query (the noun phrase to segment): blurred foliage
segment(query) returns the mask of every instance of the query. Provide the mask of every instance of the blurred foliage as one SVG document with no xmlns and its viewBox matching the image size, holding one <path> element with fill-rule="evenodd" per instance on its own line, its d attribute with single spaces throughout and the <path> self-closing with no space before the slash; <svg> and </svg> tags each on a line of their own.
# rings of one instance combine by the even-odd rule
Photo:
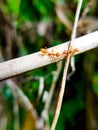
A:
<svg viewBox="0 0 98 130">
<path fill-rule="evenodd" d="M 6 0 L 4 1 L 2 0 L 3 3 L 0 6 L 5 14 L 5 16 L 9 18 L 9 20 L 11 23 L 16 32 L 15 38 L 16 42 L 15 55 L 13 55 L 13 57 L 17 57 L 29 54 L 40 50 L 40 48 L 47 47 L 49 47 L 57 45 L 70 39 L 70 36 L 67 29 L 57 16 L 55 10 L 55 6 L 58 4 L 62 5 L 62 9 L 64 4 L 69 10 L 69 12 L 64 12 L 70 20 L 74 20 L 74 18 L 76 7 L 78 0 L 71 0 L 73 1 L 65 0 Z M 98 61 L 94 62 L 94 59 L 90 64 L 94 64 L 94 69 L 92 70 L 92 68 L 88 61 L 91 59 L 89 59 L 90 53 L 85 59 L 83 53 L 82 56 L 77 56 L 76 59 L 76 70 L 75 74 L 71 77 L 70 81 L 67 81 L 66 91 L 60 116 L 56 129 L 57 130 L 65 130 L 69 129 L 72 130 L 77 129 L 81 130 L 82 129 L 86 130 L 85 124 L 86 120 L 85 115 L 86 107 L 85 102 L 86 94 L 86 88 L 85 88 L 89 83 L 85 81 L 91 81 L 92 85 L 92 91 L 93 89 L 95 95 L 98 95 L 98 71 L 96 65 Z M 39 86 L 39 82 L 38 78 L 42 76 L 43 76 L 45 80 L 44 84 L 45 86 L 45 90 L 49 91 L 53 78 L 52 72 L 57 69 L 56 63 L 37 69 L 17 77 L 16 83 L 21 87 L 25 94 L 34 105 L 37 110 L 39 115 L 40 115 L 42 110 L 43 110 L 44 104 L 42 100 L 38 103 L 37 98 Z M 7 128 L 6 130 L 13 130 L 13 115 L 12 111 L 13 105 L 13 97 L 10 91 L 7 86 L 3 86 L 1 94 L 2 93 L 6 103 L 6 109 L 8 117 L 8 121 Z M 56 88 L 52 103 L 53 104 L 50 109 L 49 113 L 50 121 L 50 125 L 51 123 L 54 115 L 55 105 L 57 101 L 57 94 L 59 91 L 62 75 L 62 71 L 59 77 L 59 80 L 57 81 Z M 19 116 L 21 129 L 30 130 L 32 127 L 26 129 L 26 124 L 32 125 L 26 121 L 30 118 L 26 115 L 28 115 L 22 107 L 21 105 L 19 111 L 20 112 Z M 8 58 L 7 55 L 6 48 L 8 47 L 6 42 L 6 46 L 2 46 L 2 44 L 0 44 L 0 47 L 2 51 L 6 52 L 6 59 Z M 86 74 L 85 68 L 91 68 L 87 71 L 93 71 L 93 75 L 90 76 L 90 79 L 88 77 L 90 72 Z M 85 0 L 83 2 L 82 8 L 82 12 L 83 11 L 89 1 Z M 90 16 L 95 13 L 90 10 L 91 11 L 87 14 Z M 94 56 L 95 58 L 96 52 L 97 51 L 93 51 Z M 96 13 L 98 17 L 98 12 L 96 10 Z M 28 80 L 30 76 L 31 80 Z M 0 39 L 0 43 L 1 43 L 1 37 Z M 1 22 L 3 20 L 1 19 L 0 19 Z M 40 30 L 40 26 L 41 28 L 41 33 Z M 28 123 L 23 123 L 26 122 Z"/>
<path fill-rule="evenodd" d="M 8 11 L 10 14 L 18 16 L 19 12 L 20 2 L 22 0 L 15 1 L 17 0 L 10 1 L 12 0 L 8 0 L 7 3 L 6 7 Z"/>
<path fill-rule="evenodd" d="M 93 88 L 94 94 L 95 92 L 97 96 L 98 94 L 98 72 L 96 72 L 93 77 Z"/>
</svg>

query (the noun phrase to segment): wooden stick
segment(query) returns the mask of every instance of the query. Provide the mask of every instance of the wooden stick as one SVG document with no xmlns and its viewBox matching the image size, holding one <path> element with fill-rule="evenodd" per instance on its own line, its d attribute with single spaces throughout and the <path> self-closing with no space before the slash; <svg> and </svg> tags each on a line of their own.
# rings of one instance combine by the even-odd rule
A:
<svg viewBox="0 0 98 130">
<path fill-rule="evenodd" d="M 63 52 L 65 52 L 67 51 L 69 42 L 64 42 L 66 43 L 63 43 L 57 46 L 47 49 L 48 51 L 52 53 L 56 51 L 56 53 L 57 53 L 61 54 L 57 56 L 56 55 L 52 56 L 50 54 L 50 56 L 46 53 L 44 56 L 41 51 L 40 51 L 36 53 L 25 56 L 18 58 L 14 59 L 4 62 L 0 63 L 0 80 L 2 80 L 18 75 L 28 71 L 30 71 L 37 68 L 42 67 L 49 64 L 60 61 L 61 60 L 65 58 L 66 52 L 65 54 L 65 56 Z M 98 31 L 91 33 L 81 37 L 74 40 L 73 44 L 73 48 L 77 48 L 79 50 L 78 52 L 74 52 L 74 55 L 81 53 L 82 53 L 91 49 L 98 47 Z M 66 51 L 65 49 L 66 47 Z"/>
</svg>

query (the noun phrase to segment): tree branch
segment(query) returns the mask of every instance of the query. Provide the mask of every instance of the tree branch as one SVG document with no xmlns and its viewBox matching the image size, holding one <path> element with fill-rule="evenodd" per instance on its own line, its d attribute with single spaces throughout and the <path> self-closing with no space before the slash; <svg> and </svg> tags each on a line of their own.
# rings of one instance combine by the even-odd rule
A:
<svg viewBox="0 0 98 130">
<path fill-rule="evenodd" d="M 14 59 L 4 62 L 0 63 L 0 80 L 2 80 L 18 75 L 28 71 L 30 71 L 37 68 L 42 67 L 49 64 L 60 61 L 62 59 L 64 59 L 67 53 L 64 54 L 63 52 L 67 51 L 68 49 L 69 42 L 64 42 L 66 43 L 63 43 L 59 45 L 48 49 L 49 52 L 59 54 L 59 55 L 55 56 L 57 55 L 52 56 L 47 55 L 47 53 L 44 55 L 43 56 L 41 51 L 40 51 L 33 54 L 32 54 L 18 58 Z M 94 48 L 98 47 L 98 31 L 91 33 L 81 37 L 74 40 L 73 44 L 73 48 L 77 48 L 78 50 L 78 52 L 74 52 L 74 55 L 79 54 Z M 66 47 L 66 51 L 65 49 Z"/>
</svg>

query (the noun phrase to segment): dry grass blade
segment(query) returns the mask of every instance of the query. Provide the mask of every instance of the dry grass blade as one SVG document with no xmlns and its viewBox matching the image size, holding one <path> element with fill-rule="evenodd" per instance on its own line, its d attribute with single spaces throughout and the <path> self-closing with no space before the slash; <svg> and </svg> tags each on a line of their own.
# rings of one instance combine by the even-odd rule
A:
<svg viewBox="0 0 98 130">
<path fill-rule="evenodd" d="M 72 54 L 68 54 L 65 64 L 63 75 L 61 87 L 58 99 L 58 101 L 55 114 L 53 122 L 51 128 L 51 130 L 55 130 L 56 125 L 57 123 L 61 108 L 63 97 L 66 83 L 67 75 L 68 68 L 71 55 Z M 82 4 L 82 0 L 79 0 L 76 12 L 75 20 L 73 29 L 71 37 L 71 40 L 69 44 L 68 49 L 69 51 L 71 48 L 71 46 L 76 35 L 76 30 L 78 23 L 78 22 L 80 11 Z"/>
</svg>

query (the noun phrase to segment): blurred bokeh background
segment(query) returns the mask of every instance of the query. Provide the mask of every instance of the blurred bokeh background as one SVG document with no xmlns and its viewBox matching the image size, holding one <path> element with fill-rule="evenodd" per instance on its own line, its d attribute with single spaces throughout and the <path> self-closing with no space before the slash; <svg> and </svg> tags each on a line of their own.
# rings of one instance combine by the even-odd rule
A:
<svg viewBox="0 0 98 130">
<path fill-rule="evenodd" d="M 0 62 L 8 60 L 33 53 L 39 51 L 41 48 L 54 46 L 70 40 L 71 33 L 74 20 L 78 0 L 0 0 Z M 43 120 L 43 124 L 39 120 L 39 124 L 40 130 L 48 130 L 47 126 L 51 125 L 54 115 L 57 102 L 58 94 L 60 89 L 63 70 L 63 65 L 64 61 L 61 63 L 55 63 L 29 72 L 15 77 L 10 80 L 16 84 L 10 84 L 8 80 L 0 82 L 0 130 L 37 130 L 36 126 L 35 128 L 36 121 L 32 115 L 28 105 L 25 104 L 25 98 L 21 99 L 20 93 L 15 89 L 13 90 L 14 87 L 18 87 L 23 93 L 23 98 L 25 95 L 34 107 L 38 116 Z M 59 119 L 55 130 L 98 130 L 98 48 L 92 50 L 76 56 L 75 59 L 75 64 L 76 70 L 74 74 L 67 81 L 66 88 L 61 111 Z M 77 37 L 90 33 L 98 29 L 98 0 L 84 0 L 82 6 L 77 32 Z M 44 121 L 42 114 L 45 107 L 46 102 L 48 98 L 48 93 L 50 89 L 54 83 L 55 89 L 48 112 L 48 116 L 49 120 Z M 59 69 L 60 67 L 60 71 L 55 83 L 54 78 L 55 72 Z M 44 87 L 41 95 L 39 94 L 39 90 L 40 86 Z M 71 67 L 69 67 L 69 74 L 71 71 Z"/>
</svg>

